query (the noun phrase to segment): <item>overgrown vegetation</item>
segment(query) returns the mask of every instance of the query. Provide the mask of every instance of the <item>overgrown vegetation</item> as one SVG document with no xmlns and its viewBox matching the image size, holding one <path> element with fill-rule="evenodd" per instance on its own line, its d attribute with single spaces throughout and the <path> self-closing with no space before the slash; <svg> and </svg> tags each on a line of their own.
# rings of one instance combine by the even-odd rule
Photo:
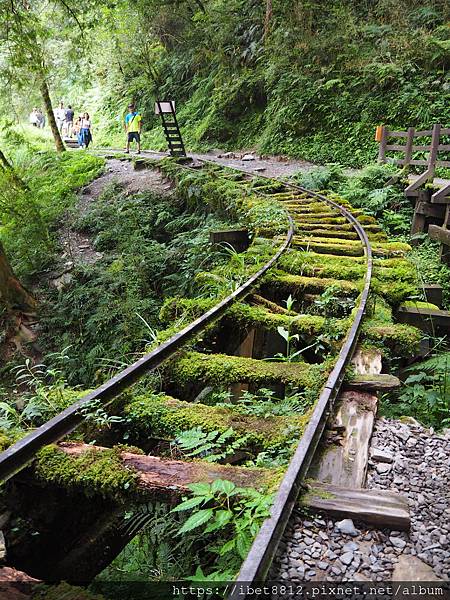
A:
<svg viewBox="0 0 450 600">
<path fill-rule="evenodd" d="M 192 291 L 196 274 L 226 260 L 227 253 L 219 248 L 214 253 L 209 242 L 209 231 L 227 226 L 229 221 L 208 212 L 208 207 L 190 207 L 176 193 L 165 197 L 151 191 L 131 195 L 119 185 L 112 185 L 104 191 L 89 211 L 76 222 L 76 228 L 92 238 L 95 251 L 101 253 L 101 259 L 93 264 L 78 264 L 71 272 L 71 282 L 60 291 L 47 292 L 47 304 L 43 317 L 47 346 L 52 348 L 55 343 L 71 347 L 67 375 L 70 383 L 89 385 L 96 381 L 96 372 L 108 367 L 108 359 L 119 366 L 132 360 L 135 353 L 154 341 L 159 322 L 158 313 L 164 296 L 175 293 L 188 294 Z"/>
<path fill-rule="evenodd" d="M 187 3 L 177 4 L 177 8 L 154 1 L 134 3 L 139 19 L 128 13 L 112 14 L 106 28 L 125 22 L 146 44 L 130 47 L 120 29 L 98 55 L 99 68 L 108 65 L 102 74 L 100 96 L 94 105 L 105 144 L 119 138 L 118 123 L 130 95 L 136 98 L 145 114 L 147 128 L 153 128 L 145 143 L 152 147 L 164 145 L 159 127 L 154 127 L 153 104 L 155 96 L 175 98 L 179 111 L 179 119 L 189 145 L 198 148 L 216 147 L 241 148 L 256 145 L 261 152 L 299 156 L 320 162 L 339 162 L 346 165 L 361 166 L 375 159 L 376 145 L 373 141 L 375 126 L 381 122 L 399 128 L 414 126 L 420 129 L 429 128 L 433 122 L 449 123 L 449 109 L 446 101 L 449 33 L 445 24 L 448 19 L 448 8 L 443 0 L 430 0 L 426 2 L 394 0 L 371 2 L 274 2 L 268 17 L 263 2 L 211 0 L 201 4 Z"/>
</svg>

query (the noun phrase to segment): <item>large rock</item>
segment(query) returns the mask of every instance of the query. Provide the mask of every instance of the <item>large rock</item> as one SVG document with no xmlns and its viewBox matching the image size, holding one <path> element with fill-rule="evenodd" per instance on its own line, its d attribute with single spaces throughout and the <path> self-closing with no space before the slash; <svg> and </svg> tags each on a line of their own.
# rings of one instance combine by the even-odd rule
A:
<svg viewBox="0 0 450 600">
<path fill-rule="evenodd" d="M 441 581 L 441 579 L 435 575 L 433 569 L 418 558 L 410 555 L 400 555 L 393 571 L 392 580 L 395 581 Z"/>
</svg>

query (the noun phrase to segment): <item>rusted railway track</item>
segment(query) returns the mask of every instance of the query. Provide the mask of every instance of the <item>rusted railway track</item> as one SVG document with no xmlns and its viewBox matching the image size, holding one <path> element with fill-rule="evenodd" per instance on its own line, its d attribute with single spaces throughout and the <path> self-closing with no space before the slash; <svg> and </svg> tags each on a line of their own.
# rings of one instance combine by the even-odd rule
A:
<svg viewBox="0 0 450 600">
<path fill-rule="evenodd" d="M 346 257 L 345 247 L 339 248 L 339 233 L 349 225 L 347 239 L 350 256 L 360 256 L 364 266 L 364 275 L 357 293 L 357 303 L 352 313 L 352 319 L 332 369 L 322 389 L 308 423 L 283 478 L 275 498 L 270 517 L 264 522 L 240 571 L 237 581 L 248 582 L 265 579 L 278 544 L 302 486 L 302 482 L 318 443 L 344 378 L 346 368 L 355 349 L 368 300 L 371 282 L 373 265 L 371 241 L 364 227 L 350 209 L 323 195 L 286 182 L 283 187 L 284 197 L 280 200 L 287 208 L 286 232 L 276 252 L 261 268 L 234 291 L 169 339 L 96 389 L 79 400 L 43 425 L 14 444 L 0 455 L 0 480 L 5 481 L 30 464 L 38 451 L 46 445 L 61 440 L 83 422 L 84 417 L 82 409 L 95 400 L 108 403 L 145 374 L 155 369 L 177 353 L 184 345 L 226 314 L 237 303 L 255 290 L 291 245 L 307 251 L 310 245 L 315 243 L 317 252 L 324 252 L 332 255 Z M 314 232 L 321 231 L 321 220 L 329 220 L 329 237 Z M 294 220 L 301 233 L 294 235 Z M 316 204 L 324 205 L 324 211 L 317 211 Z M 270 183 L 271 179 L 258 177 Z"/>
</svg>

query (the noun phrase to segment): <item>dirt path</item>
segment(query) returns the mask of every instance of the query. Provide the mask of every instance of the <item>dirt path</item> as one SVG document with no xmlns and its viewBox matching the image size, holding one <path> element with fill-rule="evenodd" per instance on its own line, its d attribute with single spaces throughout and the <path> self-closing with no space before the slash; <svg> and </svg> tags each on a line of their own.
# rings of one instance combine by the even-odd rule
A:
<svg viewBox="0 0 450 600">
<path fill-rule="evenodd" d="M 150 190 L 162 194 L 167 194 L 172 187 L 165 182 L 159 172 L 151 169 L 135 170 L 132 163 L 117 159 L 107 159 L 106 168 L 103 174 L 81 190 L 78 196 L 78 203 L 73 212 L 73 216 L 69 215 L 67 221 L 59 230 L 58 235 L 61 246 L 63 250 L 57 276 L 52 279 L 52 284 L 59 289 L 72 280 L 70 272 L 76 264 L 93 264 L 102 258 L 103 254 L 94 250 L 92 237 L 85 232 L 76 231 L 73 227 L 74 217 L 78 218 L 86 215 L 92 206 L 108 185 L 116 182 L 120 184 L 123 190 L 130 195 Z"/>
<path fill-rule="evenodd" d="M 200 160 L 209 160 L 229 167 L 233 167 L 245 170 L 249 173 L 255 174 L 259 173 L 268 176 L 278 178 L 289 177 L 299 172 L 306 173 L 314 169 L 319 165 L 306 161 L 298 160 L 277 156 L 261 157 L 255 153 L 251 152 L 224 152 L 219 150 L 215 150 L 204 154 L 188 152 L 188 156 Z M 157 152 L 149 150 L 143 150 L 141 156 L 160 159 L 168 156 L 168 152 Z"/>
</svg>

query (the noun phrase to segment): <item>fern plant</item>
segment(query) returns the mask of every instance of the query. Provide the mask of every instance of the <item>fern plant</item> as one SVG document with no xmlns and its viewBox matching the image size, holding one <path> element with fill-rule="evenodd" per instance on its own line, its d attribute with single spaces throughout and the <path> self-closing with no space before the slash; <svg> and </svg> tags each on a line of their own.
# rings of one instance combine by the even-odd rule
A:
<svg viewBox="0 0 450 600">
<path fill-rule="evenodd" d="M 201 427 L 197 427 L 183 432 L 174 440 L 173 444 L 181 450 L 187 458 L 201 458 L 208 462 L 219 462 L 234 454 L 239 449 L 244 448 L 249 436 L 236 437 L 234 429 L 229 427 L 226 431 L 222 432 L 216 430 L 208 432 L 203 431 Z"/>
</svg>

